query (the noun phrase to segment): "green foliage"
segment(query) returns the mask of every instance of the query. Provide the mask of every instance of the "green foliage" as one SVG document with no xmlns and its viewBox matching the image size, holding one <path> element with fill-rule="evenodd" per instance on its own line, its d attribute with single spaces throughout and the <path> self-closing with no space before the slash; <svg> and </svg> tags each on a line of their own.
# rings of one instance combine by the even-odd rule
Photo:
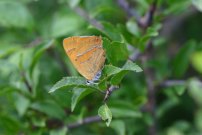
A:
<svg viewBox="0 0 202 135">
<path fill-rule="evenodd" d="M 116 120 L 112 122 L 110 126 L 115 130 L 117 135 L 125 135 L 126 134 L 125 131 L 125 123 L 124 122 L 119 120 Z"/>
<path fill-rule="evenodd" d="M 158 36 L 158 30 L 160 29 L 160 25 L 155 25 L 157 26 L 150 27 L 147 29 L 146 34 L 144 34 L 140 39 L 139 37 L 139 42 L 138 42 L 140 50 L 142 51 L 145 50 L 147 42 L 148 42 L 150 38 Z"/>
<path fill-rule="evenodd" d="M 132 20 L 129 20 L 126 24 L 127 30 L 132 34 L 135 36 L 139 37 L 140 36 L 140 32 L 138 27 L 138 23 L 137 25 L 136 21 Z"/>
<path fill-rule="evenodd" d="M 106 104 L 105 104 L 101 106 L 98 111 L 98 115 L 102 118 L 102 120 L 106 121 L 106 125 L 109 126 L 111 122 L 112 118 L 112 114 L 110 110 Z"/>
<path fill-rule="evenodd" d="M 110 63 L 113 63 L 111 64 L 115 65 L 119 62 L 127 59 L 128 55 L 128 52 L 125 44 L 120 42 L 114 42 L 108 43 L 110 42 L 106 39 L 104 39 L 104 47 L 106 50 L 107 54 L 106 56 Z"/>
<path fill-rule="evenodd" d="M 196 53 L 195 51 L 191 57 L 191 61 L 193 66 L 198 72 L 202 73 L 202 63 L 201 58 L 202 60 L 202 51 L 196 51 Z"/>
<path fill-rule="evenodd" d="M 16 92 L 15 98 L 16 96 L 15 107 L 19 115 L 22 116 L 26 113 L 27 110 L 30 105 L 30 100 L 25 97 L 24 96 L 17 93 Z"/>
<path fill-rule="evenodd" d="M 106 22 L 102 22 L 102 24 L 104 28 L 102 31 L 105 35 L 106 34 L 109 39 L 115 42 L 115 41 L 120 42 L 122 41 L 122 39 L 121 35 L 117 29 L 116 30 L 116 26 L 115 28 L 112 24 Z"/>
<path fill-rule="evenodd" d="M 175 58 L 173 63 L 174 67 L 173 66 L 174 70 L 173 71 L 175 75 L 179 77 L 180 76 L 184 74 L 184 71 L 185 73 L 188 67 L 189 61 L 189 60 L 191 56 L 191 55 L 195 49 L 196 44 L 194 43 L 196 42 L 191 41 L 189 42 L 182 48 L 181 49 L 180 51 Z"/>
<path fill-rule="evenodd" d="M 195 99 L 196 103 L 201 105 L 202 103 L 202 98 L 200 93 L 202 85 L 202 84 L 199 80 L 195 79 L 191 79 L 189 83 L 189 92 L 191 96 Z"/>
<path fill-rule="evenodd" d="M 200 11 L 202 11 L 202 0 L 192 0 L 193 5 Z"/>
<path fill-rule="evenodd" d="M 141 72 L 142 70 L 139 66 L 134 63 L 130 62 L 132 61 L 127 61 L 123 67 L 121 68 L 115 67 L 111 65 L 106 65 L 103 71 L 104 71 L 103 75 L 104 74 L 107 76 L 103 79 L 105 80 L 105 78 L 108 78 L 112 76 L 111 81 L 110 79 L 111 84 L 115 85 L 119 84 L 128 71 Z"/>
<path fill-rule="evenodd" d="M 42 45 L 37 48 L 36 49 L 34 53 L 34 55 L 32 61 L 30 65 L 30 71 L 32 75 L 33 70 L 37 63 L 37 62 L 41 56 L 42 54 L 43 56 L 44 51 L 46 51 L 52 44 L 53 46 L 53 41 L 50 41 L 44 45 Z"/>
<path fill-rule="evenodd" d="M 50 37 L 56 38 L 59 37 L 64 36 L 68 34 L 74 33 L 75 31 L 76 30 L 82 28 L 82 24 L 84 24 L 83 20 L 74 14 L 67 14 L 65 13 L 69 11 L 64 12 L 63 10 L 56 12 L 53 17 L 52 19 L 51 28 L 49 31 L 50 33 Z M 64 27 L 65 27 L 67 28 L 65 30 Z M 79 23 L 76 22 L 80 21 L 79 22 Z M 70 27 L 66 27 L 66 26 L 68 26 Z"/>
<path fill-rule="evenodd" d="M 32 27 L 33 23 L 33 19 L 32 16 L 29 11 L 25 5 L 19 2 L 14 1 L 10 1 L 2 0 L 4 1 L 0 1 L 0 26 L 7 27 L 28 28 Z"/>
<path fill-rule="evenodd" d="M 68 3 L 71 8 L 73 8 L 77 6 L 80 2 L 82 0 L 69 0 Z"/>
<path fill-rule="evenodd" d="M 86 82 L 84 78 L 80 77 L 66 77 L 56 83 L 50 90 L 50 92 L 54 92 L 56 90 L 60 88 L 67 87 L 67 88 L 70 87 L 80 87 L 78 86 L 83 87 L 87 87 L 85 84 Z"/>
<path fill-rule="evenodd" d="M 46 100 L 48 101 L 36 102 L 30 105 L 32 106 L 29 106 L 33 109 L 44 113 L 51 117 L 55 118 L 62 119 L 65 117 L 65 113 L 63 109 L 52 101 Z"/>
<path fill-rule="evenodd" d="M 202 84 L 201 76 L 202 72 L 202 56 L 201 27 L 202 19 L 201 14 L 202 8 L 202 4 L 201 0 L 158 0 L 156 7 L 152 0 L 138 0 L 134 1 L 130 0 L 69 0 L 0 0 L 0 104 L 0 135 L 14 135 L 18 134 L 43 135 L 47 134 L 54 135 L 65 135 L 69 134 L 74 135 L 93 134 L 97 135 L 102 134 L 108 135 L 115 134 L 119 135 L 150 134 L 149 131 L 154 131 L 155 123 L 158 128 L 155 134 L 164 135 L 197 135 L 202 134 L 202 96 L 201 92 Z M 63 38 L 74 36 L 89 36 L 91 35 L 102 36 L 103 42 L 103 48 L 106 53 L 106 61 L 103 67 L 100 79 L 95 83 L 91 84 L 87 84 L 85 78 L 79 75 L 66 55 L 62 45 Z M 123 3 L 124 1 L 128 2 L 128 6 Z M 112 87 L 118 88 L 110 91 Z M 103 101 L 107 95 L 107 100 Z M 155 10 L 153 14 L 151 10 Z"/>
<path fill-rule="evenodd" d="M 66 135 L 68 130 L 66 129 L 68 128 L 61 128 L 63 129 L 52 130 L 50 131 L 50 135 Z"/>
<path fill-rule="evenodd" d="M 89 94 L 93 92 L 93 90 L 88 88 L 81 88 L 75 87 L 73 91 L 72 99 L 71 104 L 71 111 L 73 111 L 79 101 L 83 98 Z"/>
</svg>

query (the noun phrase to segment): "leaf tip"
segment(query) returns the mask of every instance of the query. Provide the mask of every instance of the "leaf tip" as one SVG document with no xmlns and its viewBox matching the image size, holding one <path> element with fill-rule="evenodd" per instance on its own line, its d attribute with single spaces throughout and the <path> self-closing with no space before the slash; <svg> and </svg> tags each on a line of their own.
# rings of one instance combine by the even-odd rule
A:
<svg viewBox="0 0 202 135">
<path fill-rule="evenodd" d="M 48 93 L 53 93 L 55 90 L 51 88 Z"/>
</svg>

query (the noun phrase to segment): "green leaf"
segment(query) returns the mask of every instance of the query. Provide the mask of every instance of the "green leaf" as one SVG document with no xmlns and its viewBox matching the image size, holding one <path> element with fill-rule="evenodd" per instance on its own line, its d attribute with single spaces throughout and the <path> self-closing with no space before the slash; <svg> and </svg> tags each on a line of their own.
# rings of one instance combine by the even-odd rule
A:
<svg viewBox="0 0 202 135">
<path fill-rule="evenodd" d="M 111 24 L 106 22 L 102 22 L 103 27 L 104 25 L 104 30 L 102 32 L 107 35 L 110 40 L 118 42 L 122 42 L 123 40 L 117 28 Z"/>
<path fill-rule="evenodd" d="M 111 64 L 116 65 L 118 62 L 126 60 L 128 57 L 128 51 L 126 45 L 126 44 L 119 42 L 110 42 L 108 39 L 104 38 L 103 39 L 103 46 L 106 52 L 106 56 L 110 63 L 113 63 Z"/>
<path fill-rule="evenodd" d="M 146 0 L 137 0 L 136 3 L 137 1 L 138 7 L 139 7 L 144 10 L 147 10 L 149 7 L 149 2 Z"/>
<path fill-rule="evenodd" d="M 67 135 L 68 128 L 66 127 L 64 127 L 60 129 L 55 129 L 50 131 L 50 135 Z"/>
<path fill-rule="evenodd" d="M 33 88 L 33 93 L 32 91 L 34 97 L 36 94 L 37 89 L 38 85 L 39 85 L 41 72 L 44 72 L 42 71 L 41 70 L 39 64 L 37 67 L 36 65 L 33 71 L 32 70 L 32 74 L 31 78 L 32 82 L 31 83 L 33 84 L 31 84 Z"/>
<path fill-rule="evenodd" d="M 105 104 L 101 106 L 98 111 L 98 115 L 102 118 L 102 120 L 106 121 L 106 125 L 109 126 L 112 119 L 112 114 L 110 110 L 106 104 Z"/>
<path fill-rule="evenodd" d="M 119 120 L 113 120 L 110 125 L 110 127 L 114 129 L 115 130 L 117 135 L 125 135 L 126 134 L 125 131 L 126 133 L 125 128 L 125 123 L 123 121 Z"/>
<path fill-rule="evenodd" d="M 173 86 L 173 88 L 176 92 L 178 95 L 182 95 L 185 91 L 186 90 L 186 86 L 184 85 L 177 85 Z"/>
<path fill-rule="evenodd" d="M 115 85 L 115 84 L 119 84 L 124 76 L 128 73 L 128 71 L 138 72 L 142 72 L 143 71 L 139 66 L 134 63 L 130 61 L 127 61 L 123 67 L 122 66 L 122 71 L 118 73 L 111 79 L 111 83 Z"/>
<path fill-rule="evenodd" d="M 107 77 L 104 79 L 100 80 L 99 84 L 98 85 L 99 89 L 102 90 L 106 90 L 108 86 L 106 85 L 108 85 L 107 82 Z"/>
<path fill-rule="evenodd" d="M 4 134 L 11 135 L 18 134 L 19 132 L 19 131 L 21 124 L 22 123 L 18 122 L 20 121 L 11 116 L 11 114 L 6 114 L 4 115 L 0 114 L 0 128 L 1 126 L 0 130 L 1 129 L 0 133 L 4 132 L 2 133 Z"/>
<path fill-rule="evenodd" d="M 51 33 L 46 33 L 50 35 L 50 37 L 54 37 L 54 38 L 62 36 L 66 36 L 66 35 L 74 33 L 74 32 L 79 30 L 83 27 L 85 23 L 84 22 L 80 17 L 75 14 L 69 13 L 67 13 L 71 11 L 65 11 L 65 13 L 62 9 L 61 11 L 59 11 L 55 13 L 53 18 L 52 21 L 50 30 L 49 32 Z"/>
<path fill-rule="evenodd" d="M 20 50 L 22 48 L 18 46 L 7 46 L 9 45 L 5 46 L 7 45 L 3 46 L 4 47 L 1 46 L 0 50 L 1 48 L 0 53 L 0 58 L 3 58 L 8 56 L 15 52 Z"/>
<path fill-rule="evenodd" d="M 202 51 L 197 51 L 196 53 L 195 51 L 191 57 L 191 62 L 193 66 L 198 72 L 202 74 Z"/>
<path fill-rule="evenodd" d="M 100 81 L 98 85 L 100 89 L 105 90 L 107 87 L 107 80 L 112 76 L 122 71 L 121 70 L 121 69 L 117 67 L 110 65 L 105 65 L 105 66 L 102 72 L 102 76 L 105 76 L 101 78 L 103 79 L 101 80 Z"/>
<path fill-rule="evenodd" d="M 35 126 L 40 127 L 45 127 L 46 125 L 46 119 L 44 118 L 40 118 L 40 120 L 37 116 L 37 118 L 35 117 L 31 117 L 32 124 Z"/>
<path fill-rule="evenodd" d="M 169 100 L 167 100 L 161 103 L 158 108 L 156 112 L 157 117 L 159 117 L 159 118 L 164 116 L 164 114 L 165 116 L 167 112 L 171 109 L 179 104 L 179 101 L 174 98 L 169 98 Z M 172 90 L 170 89 L 163 89 L 166 90 Z"/>
<path fill-rule="evenodd" d="M 139 35 L 140 37 L 140 33 L 139 28 L 137 24 L 137 22 L 136 24 L 134 20 L 129 20 L 126 24 L 127 30 L 132 34 L 138 37 Z"/>
<path fill-rule="evenodd" d="M 192 4 L 200 11 L 202 12 L 202 0 L 192 0 Z"/>
<path fill-rule="evenodd" d="M 75 8 L 80 2 L 82 0 L 68 0 L 68 3 L 71 8 Z"/>
<path fill-rule="evenodd" d="M 103 74 L 107 75 L 106 76 L 102 81 L 106 80 L 108 78 L 113 75 L 114 75 L 111 80 L 111 83 L 114 85 L 119 84 L 123 78 L 128 72 L 129 71 L 137 72 L 141 72 L 142 70 L 139 66 L 134 63 L 130 61 L 127 61 L 123 67 L 121 68 L 116 67 L 111 65 L 106 65 L 103 70 Z"/>
<path fill-rule="evenodd" d="M 138 118 L 142 116 L 142 113 L 136 108 L 138 108 L 137 105 L 136 106 L 133 102 L 132 104 L 131 101 L 121 100 L 114 100 L 116 101 L 111 101 L 110 104 L 110 108 L 112 112 L 114 118 Z"/>
<path fill-rule="evenodd" d="M 73 90 L 73 92 L 71 104 L 71 112 L 72 110 L 72 113 L 75 108 L 78 102 L 86 96 L 93 92 L 93 90 L 92 89 L 80 88 L 75 87 Z"/>
<path fill-rule="evenodd" d="M 144 50 L 146 46 L 148 41 L 153 37 L 159 36 L 158 35 L 158 31 L 161 27 L 161 25 L 159 24 L 157 24 L 151 27 L 147 28 L 146 34 L 143 35 L 140 39 L 138 45 L 139 43 L 139 48 L 141 51 L 145 51 Z"/>
<path fill-rule="evenodd" d="M 122 71 L 121 68 L 110 65 L 105 65 L 104 69 L 103 70 L 104 74 L 108 77 L 109 77 L 118 73 Z"/>
<path fill-rule="evenodd" d="M 125 108 L 111 107 L 111 111 L 114 117 L 117 118 L 127 118 L 125 117 L 134 118 L 140 118 L 142 116 L 141 112 L 140 112 L 136 109 Z"/>
<path fill-rule="evenodd" d="M 200 107 L 200 109 L 196 111 L 195 118 L 194 122 L 195 120 L 195 124 L 198 130 L 200 130 L 201 133 L 202 131 L 202 110 Z"/>
<path fill-rule="evenodd" d="M 85 86 L 86 82 L 84 78 L 82 77 L 65 77 L 59 81 L 50 89 L 49 93 L 54 92 L 59 89 L 63 88 L 64 86 L 66 88 L 71 87 L 75 87 L 81 85 Z"/>
<path fill-rule="evenodd" d="M 19 113 L 20 116 L 23 116 L 27 110 L 30 104 L 30 100 L 23 96 L 17 93 L 15 95 L 14 93 L 15 102 L 14 103 L 18 113 Z"/>
<path fill-rule="evenodd" d="M 190 95 L 196 102 L 197 103 L 200 105 L 202 105 L 202 93 L 201 95 L 202 82 L 197 79 L 191 79 L 188 84 L 189 92 Z"/>
<path fill-rule="evenodd" d="M 127 70 L 137 72 L 142 72 L 143 70 L 136 64 L 129 60 L 128 60 L 122 68 L 123 70 Z"/>
<path fill-rule="evenodd" d="M 170 4 L 168 8 L 166 10 L 165 8 L 164 14 L 167 15 L 171 14 L 178 15 L 183 12 L 190 7 L 191 3 L 191 0 L 178 0 L 180 1 L 177 1 L 173 2 L 175 1 L 170 2 Z"/>
<path fill-rule="evenodd" d="M 120 9 L 119 11 L 119 7 L 115 8 L 115 7 L 110 5 L 106 5 L 104 6 L 100 6 L 94 11 L 92 16 L 97 20 L 101 21 L 110 22 L 110 23 L 115 24 L 118 22 L 124 22 L 125 17 L 123 12 Z M 120 14 L 117 16 L 115 16 L 115 14 Z"/>
<path fill-rule="evenodd" d="M 53 45 L 54 40 L 52 40 L 50 41 L 44 45 L 40 45 L 36 47 L 38 47 L 34 54 L 32 61 L 30 65 L 30 72 L 32 75 L 32 72 L 36 64 L 41 56 L 44 52 L 45 51 L 51 46 Z"/>
<path fill-rule="evenodd" d="M 51 117 L 57 118 L 59 119 L 63 119 L 65 117 L 65 113 L 63 109 L 57 104 L 54 102 L 50 100 L 46 100 L 48 101 L 42 101 L 36 102 L 31 105 L 31 108 L 44 113 Z"/>
<path fill-rule="evenodd" d="M 184 133 L 185 133 L 191 129 L 192 128 L 191 124 L 184 120 L 179 121 L 175 122 L 172 126 L 167 129 L 167 133 L 165 134 L 170 135 L 184 135 Z"/>
<path fill-rule="evenodd" d="M 29 67 L 32 60 L 33 53 L 33 49 L 31 48 L 22 48 L 22 49 L 17 51 L 13 53 L 8 58 L 9 63 L 13 65 L 15 68 L 16 66 L 19 71 L 19 69 L 22 70 L 27 70 Z"/>
<path fill-rule="evenodd" d="M 33 21 L 32 17 L 30 13 L 26 7 L 25 5 L 20 2 L 14 1 L 8 1 L 4 0 L 6 1 L 0 1 L 0 26 L 7 27 L 13 27 L 24 28 L 28 28 L 32 26 L 33 25 Z"/>
<path fill-rule="evenodd" d="M 15 90 L 17 89 L 10 87 L 12 86 L 6 85 L 0 85 L 0 90 L 1 88 L 0 95 L 1 96 L 3 96 L 7 94 L 8 93 L 17 91 Z"/>
<path fill-rule="evenodd" d="M 196 44 L 194 41 L 191 41 L 189 42 L 181 48 L 179 52 L 174 59 L 173 64 L 173 72 L 175 76 L 179 77 L 183 75 L 186 71 L 189 65 L 189 60 L 194 50 L 195 50 Z"/>
<path fill-rule="evenodd" d="M 123 70 L 122 71 L 118 73 L 111 78 L 111 84 L 116 85 L 118 85 L 124 77 L 128 72 L 129 71 Z"/>
<path fill-rule="evenodd" d="M 138 38 L 134 36 L 133 37 L 133 33 L 132 35 L 128 30 L 125 25 L 121 24 L 118 24 L 117 26 L 117 30 L 118 28 L 120 32 L 124 39 L 125 40 L 127 40 L 125 42 L 132 45 L 136 46 L 137 45 L 136 41 L 137 43 Z"/>
<path fill-rule="evenodd" d="M 96 85 L 92 84 L 93 85 L 88 85 L 86 84 L 86 80 L 82 77 L 65 77 L 59 81 L 50 89 L 49 93 L 54 92 L 59 89 L 65 88 L 66 89 L 75 87 L 80 88 L 87 88 L 95 90 L 98 90 Z"/>
<path fill-rule="evenodd" d="M 86 0 L 82 2 L 86 3 L 85 4 L 86 8 L 90 11 L 95 12 L 97 8 L 101 7 L 110 6 L 112 7 L 115 6 L 114 3 L 114 1 L 104 0 L 99 1 L 101 0 L 92 0 L 94 1 L 90 0 Z"/>
</svg>

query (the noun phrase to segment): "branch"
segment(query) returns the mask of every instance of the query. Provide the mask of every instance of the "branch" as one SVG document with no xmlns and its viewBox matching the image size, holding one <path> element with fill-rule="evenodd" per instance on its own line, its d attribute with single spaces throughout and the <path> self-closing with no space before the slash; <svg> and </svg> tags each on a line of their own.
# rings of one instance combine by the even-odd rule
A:
<svg viewBox="0 0 202 135">
<path fill-rule="evenodd" d="M 167 80 L 161 83 L 160 84 L 159 86 L 165 87 L 169 87 L 177 85 L 182 85 L 186 84 L 186 81 L 184 80 Z"/>
<path fill-rule="evenodd" d="M 96 115 L 94 116 L 87 117 L 81 120 L 82 121 L 76 121 L 78 122 L 68 124 L 67 126 L 69 129 L 73 129 L 79 127 L 83 125 L 92 124 L 90 123 L 101 122 L 102 120 L 100 116 Z M 49 128 L 56 128 L 64 126 L 62 125 L 64 124 L 59 121 L 54 119 L 55 120 L 50 120 L 46 123 Z M 163 82 L 162 85 L 171 86 L 179 84 L 183 84 L 187 81 L 181 80 L 167 80 Z M 112 92 L 118 88 L 117 86 L 112 86 L 109 88 L 109 92 Z M 148 111 L 148 108 L 149 107 L 151 107 L 150 109 L 155 109 L 153 108 L 152 107 L 153 106 L 149 106 L 147 108 L 143 108 L 142 112 L 143 111 Z M 153 97 L 155 96 L 153 95 L 149 95 L 151 96 L 150 101 L 150 102 L 154 102 L 155 101 Z M 153 84 L 154 83 L 150 83 L 152 82 L 151 80 L 147 80 L 150 85 L 151 89 Z M 151 93 L 149 94 L 153 94 L 155 93 Z M 151 128 L 154 129 L 156 128 Z M 154 132 L 153 130 L 152 132 Z M 108 97 L 109 99 L 109 96 Z"/>
<path fill-rule="evenodd" d="M 101 32 L 103 29 L 103 28 L 102 24 L 98 22 L 98 21 L 91 17 L 89 15 L 86 11 L 79 7 L 75 7 L 73 10 L 79 15 L 87 21 L 96 28 L 100 30 Z"/>
<path fill-rule="evenodd" d="M 90 124 L 95 122 L 99 122 L 102 121 L 101 116 L 100 118 L 97 114 L 96 116 L 92 116 L 85 118 L 81 121 L 79 121 L 75 123 L 69 124 L 67 127 L 70 129 L 76 128 L 83 125 Z"/>
<path fill-rule="evenodd" d="M 82 121 L 79 121 L 75 123 L 69 124 L 67 127 L 70 129 L 76 128 L 80 126 L 96 122 L 98 122 L 102 121 L 101 116 L 100 118 L 97 114 L 96 116 L 93 116 L 82 119 Z M 118 89 L 120 87 L 116 86 L 111 86 L 106 90 L 106 94 L 104 98 L 104 102 L 106 102 L 110 96 L 112 92 Z"/>
<path fill-rule="evenodd" d="M 149 126 L 148 133 L 150 135 L 156 135 L 157 131 L 155 130 L 157 130 L 156 123 L 156 116 L 155 112 L 156 104 L 156 96 L 155 98 L 156 91 L 156 87 L 154 85 L 154 81 L 153 83 L 154 77 L 153 73 L 154 75 L 154 73 L 151 68 L 146 67 L 145 64 L 148 59 L 148 56 L 146 59 L 142 61 L 144 64 L 143 63 L 144 67 L 144 72 L 146 80 L 146 83 L 148 91 L 148 101 L 145 107 L 146 111 L 150 113 L 152 118 L 153 118 L 153 123 Z"/>
<path fill-rule="evenodd" d="M 39 37 L 37 38 L 36 38 L 25 46 L 28 48 L 30 48 L 40 45 L 40 44 L 42 41 L 43 40 Z"/>
<path fill-rule="evenodd" d="M 117 86 L 113 86 L 113 85 L 109 87 L 106 91 L 105 97 L 104 98 L 104 102 L 106 102 L 109 98 L 113 91 L 117 90 L 119 87 Z"/>
<path fill-rule="evenodd" d="M 142 55 L 142 53 L 137 49 L 135 49 L 131 55 L 130 55 L 128 59 L 134 62 L 135 61 L 141 57 Z"/>
<path fill-rule="evenodd" d="M 143 17 L 144 19 L 139 20 L 142 22 L 139 22 L 143 29 L 147 29 L 152 23 L 153 21 L 153 17 L 156 10 L 156 8 L 157 0 L 154 0 L 154 1 L 150 7 L 150 8 L 147 14 Z M 134 16 L 138 21 L 140 17 L 134 12 L 133 12 L 129 6 L 129 5 L 126 0 L 117 0 L 118 3 L 124 10 L 128 15 L 130 17 Z M 142 52 L 136 51 L 128 58 L 133 61 L 134 61 L 139 58 L 144 54 L 140 53 Z M 113 86 L 111 86 L 106 92 L 106 94 L 104 99 L 105 103 L 110 96 L 113 91 L 117 89 Z M 146 47 L 146 51 L 145 56 L 150 54 L 146 54 L 148 50 L 150 50 L 151 49 L 153 45 L 152 46 L 152 41 L 150 40 L 147 45 Z M 149 79 L 147 82 L 150 83 Z M 149 83 L 148 85 L 150 85 Z M 152 87 L 154 87 L 153 85 Z"/>
<path fill-rule="evenodd" d="M 144 29 L 145 29 L 152 25 L 153 21 L 153 17 L 155 12 L 156 12 L 157 0 L 154 0 L 152 4 L 150 6 L 149 10 L 145 15 L 142 19 L 141 17 L 140 24 Z"/>
<path fill-rule="evenodd" d="M 33 88 L 32 87 L 25 75 L 25 72 L 23 71 L 21 71 L 21 75 L 23 80 L 25 84 L 25 85 L 31 94 Z"/>
<path fill-rule="evenodd" d="M 150 113 L 152 118 L 153 118 L 153 123 L 149 126 L 148 133 L 150 135 L 156 135 L 157 133 L 157 124 L 155 111 L 156 105 L 156 97 L 155 99 L 156 92 L 156 88 L 153 81 L 154 79 L 154 73 L 151 68 L 147 67 L 146 64 L 147 61 L 152 58 L 151 53 L 152 55 L 153 44 L 151 39 L 147 44 L 144 56 L 141 60 L 143 64 L 144 69 L 144 73 L 146 81 L 146 83 L 148 91 L 148 101 L 145 107 L 147 112 L 149 112 Z M 148 12 L 141 20 L 141 25 L 144 31 L 145 30 L 152 25 L 153 21 L 153 17 L 156 10 L 157 2 L 157 0 L 154 0 L 150 7 L 149 11 Z"/>
<path fill-rule="evenodd" d="M 156 133 L 155 105 L 155 88 L 153 80 L 153 73 L 150 68 L 145 67 L 145 76 L 148 89 L 148 97 L 149 101 L 147 104 L 147 111 L 151 113 L 153 118 L 154 118 L 154 122 L 149 128 L 149 134 L 151 135 L 155 135 Z M 129 5 L 126 0 L 117 0 L 118 4 L 122 7 L 129 17 L 135 17 L 136 19 L 142 27 L 144 29 L 148 28 L 152 23 L 153 21 L 153 16 L 156 10 L 156 0 L 153 3 L 150 7 L 150 8 L 147 14 L 141 19 L 140 18 L 136 13 L 136 12 L 129 7 Z M 103 28 L 103 26 L 98 22 L 94 19 L 89 16 L 87 12 L 86 12 L 82 9 L 80 7 L 76 7 L 75 9 L 74 7 L 74 11 L 86 20 L 92 25 L 96 27 L 97 29 L 102 30 Z M 101 118 L 98 116 L 93 116 L 85 118 L 83 120 L 75 123 L 69 124 L 68 127 L 70 129 L 78 127 L 82 125 L 84 125 L 92 123 L 101 121 Z M 113 91 L 117 90 L 119 88 L 116 86 L 111 86 L 106 90 L 106 94 L 104 98 L 104 102 L 106 102 L 109 98 Z M 145 55 L 142 57 L 146 58 L 142 60 L 143 63 L 147 63 L 146 62 L 149 58 L 149 54 L 150 54 L 148 50 L 151 48 L 152 48 L 152 41 L 149 41 L 147 45 L 147 47 Z M 142 55 L 140 52 L 136 52 L 133 56 L 129 57 L 134 61 L 135 60 Z"/>
<path fill-rule="evenodd" d="M 128 17 L 129 20 L 131 17 L 134 17 L 138 23 L 139 25 L 140 21 L 140 17 L 136 11 L 136 10 L 131 9 L 131 7 L 130 7 L 128 2 L 125 0 L 117 0 L 118 5 L 125 11 Z"/>
</svg>

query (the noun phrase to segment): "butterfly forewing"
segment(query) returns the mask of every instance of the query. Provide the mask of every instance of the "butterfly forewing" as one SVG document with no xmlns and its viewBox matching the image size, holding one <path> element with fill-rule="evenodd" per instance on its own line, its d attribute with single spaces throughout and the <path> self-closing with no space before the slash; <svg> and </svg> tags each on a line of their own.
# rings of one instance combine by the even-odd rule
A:
<svg viewBox="0 0 202 135">
<path fill-rule="evenodd" d="M 65 48 L 66 53 L 69 57 L 71 61 L 80 74 L 84 76 L 86 79 L 91 80 L 95 77 L 95 76 L 102 68 L 104 64 L 105 60 L 105 53 L 102 47 L 102 38 L 97 36 L 84 36 L 86 37 L 78 36 L 74 36 L 76 37 L 72 37 L 64 39 L 63 44 L 64 50 Z"/>
</svg>

